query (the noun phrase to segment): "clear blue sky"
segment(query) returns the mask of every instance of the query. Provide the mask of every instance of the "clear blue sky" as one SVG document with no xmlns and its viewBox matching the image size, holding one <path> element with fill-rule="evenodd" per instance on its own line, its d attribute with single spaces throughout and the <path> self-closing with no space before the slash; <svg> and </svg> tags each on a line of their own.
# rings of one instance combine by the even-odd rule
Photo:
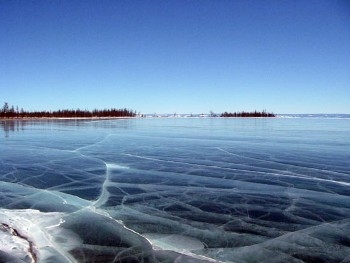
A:
<svg viewBox="0 0 350 263">
<path fill-rule="evenodd" d="M 26 110 L 56 110 L 62 108 L 100 109 L 112 107 L 121 108 L 125 107 L 144 113 L 200 113 L 264 109 L 277 113 L 350 113 L 350 1 L 300 0 L 250 1 L 200 0 L 116 1 L 112 0 L 78 1 L 51 0 L 47 1 L 15 1 L 0 0 L 0 104 L 6 101 L 11 105 L 22 107 Z"/>
</svg>

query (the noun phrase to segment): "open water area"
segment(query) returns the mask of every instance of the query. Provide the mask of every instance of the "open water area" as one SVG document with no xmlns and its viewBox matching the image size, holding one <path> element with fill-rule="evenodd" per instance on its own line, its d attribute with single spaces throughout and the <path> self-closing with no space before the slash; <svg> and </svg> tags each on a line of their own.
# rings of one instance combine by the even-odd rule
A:
<svg viewBox="0 0 350 263">
<path fill-rule="evenodd" d="M 100 120 L 0 120 L 0 262 L 222 262 L 350 262 L 350 118 L 314 118 L 302 117 L 298 118 L 143 118 Z"/>
</svg>

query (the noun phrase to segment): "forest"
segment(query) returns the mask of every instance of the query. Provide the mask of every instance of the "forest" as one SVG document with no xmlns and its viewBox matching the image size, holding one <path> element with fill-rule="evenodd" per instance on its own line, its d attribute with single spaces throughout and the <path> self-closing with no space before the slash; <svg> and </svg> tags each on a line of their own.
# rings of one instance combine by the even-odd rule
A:
<svg viewBox="0 0 350 263">
<path fill-rule="evenodd" d="M 253 111 L 255 112 L 244 112 L 246 111 L 238 112 L 232 112 L 234 113 L 229 112 L 225 112 L 220 115 L 220 117 L 275 117 L 277 116 L 273 113 L 266 112 L 265 110 L 261 112 Z"/>
<path fill-rule="evenodd" d="M 82 118 L 105 117 L 136 117 L 136 112 L 125 108 L 123 109 L 115 109 L 115 108 L 99 110 L 95 108 L 93 111 L 77 109 L 76 110 L 72 109 L 66 109 L 54 111 L 25 111 L 23 108 L 19 109 L 18 107 L 10 106 L 6 101 L 3 106 L 0 110 L 0 118 L 3 119 L 14 119 L 14 118 L 18 119 L 25 118 Z"/>
</svg>

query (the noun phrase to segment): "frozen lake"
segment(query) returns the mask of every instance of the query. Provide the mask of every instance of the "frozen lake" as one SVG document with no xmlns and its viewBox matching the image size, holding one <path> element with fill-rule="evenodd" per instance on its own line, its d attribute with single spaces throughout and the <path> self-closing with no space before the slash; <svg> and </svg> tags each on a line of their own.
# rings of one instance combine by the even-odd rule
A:
<svg viewBox="0 0 350 263">
<path fill-rule="evenodd" d="M 350 119 L 320 118 L 223 119 L 219 118 L 150 118 L 143 119 L 93 120 L 4 121 L 0 121 L 0 262 L 123 262 L 350 262 Z"/>
</svg>

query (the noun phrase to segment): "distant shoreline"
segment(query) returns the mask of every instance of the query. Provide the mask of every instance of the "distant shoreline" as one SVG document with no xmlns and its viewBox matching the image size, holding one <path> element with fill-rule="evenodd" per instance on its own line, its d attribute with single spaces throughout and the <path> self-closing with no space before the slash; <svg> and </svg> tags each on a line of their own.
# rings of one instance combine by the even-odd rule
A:
<svg viewBox="0 0 350 263">
<path fill-rule="evenodd" d="M 325 118 L 336 119 L 350 119 L 350 114 L 277 114 L 273 117 L 227 117 L 215 116 L 215 117 L 207 115 L 206 116 L 194 115 L 196 116 L 191 116 L 187 114 L 179 114 L 178 116 L 168 115 L 159 115 L 155 116 L 148 113 L 147 115 L 131 117 L 22 117 L 4 118 L 0 117 L 0 121 L 38 121 L 63 120 L 61 121 L 68 120 L 78 120 L 76 121 L 83 120 L 112 120 L 135 119 L 264 119 L 268 118 L 289 119 L 296 119 L 300 118 L 307 119 Z"/>
<path fill-rule="evenodd" d="M 218 116 L 214 117 L 208 116 L 159 116 L 153 117 L 155 116 L 148 116 L 142 117 L 136 116 L 138 117 L 27 117 L 19 118 L 21 117 L 7 118 L 0 118 L 0 121 L 11 121 L 16 120 L 21 121 L 21 120 L 25 121 L 32 120 L 104 120 L 125 119 L 192 119 L 204 119 L 208 118 L 217 119 L 242 119 L 247 118 L 251 119 L 256 118 L 276 118 L 279 116 L 269 117 L 226 117 Z"/>
<path fill-rule="evenodd" d="M 76 119 L 74 120 L 82 119 L 107 119 L 130 118 L 140 117 L 138 118 L 161 117 L 166 118 L 173 117 L 210 117 L 239 118 L 267 118 L 276 117 L 276 115 L 265 110 L 261 111 L 252 111 L 228 112 L 226 111 L 220 114 L 215 113 L 211 110 L 209 114 L 182 114 L 180 115 L 175 113 L 173 114 L 142 114 L 126 108 L 122 109 L 111 108 L 107 109 L 107 108 L 101 110 L 97 109 L 92 110 L 70 109 L 62 109 L 54 111 L 49 111 L 45 110 L 41 111 L 26 111 L 22 108 L 10 106 L 6 101 L 0 111 L 0 119 L 5 120 L 13 119 L 16 120 L 33 120 L 37 119 L 41 120 L 58 119 Z"/>
<path fill-rule="evenodd" d="M 54 120 L 99 120 L 118 119 L 124 119 L 139 118 L 137 117 L 13 117 L 9 118 L 0 118 L 0 121 L 13 120 Z"/>
</svg>

